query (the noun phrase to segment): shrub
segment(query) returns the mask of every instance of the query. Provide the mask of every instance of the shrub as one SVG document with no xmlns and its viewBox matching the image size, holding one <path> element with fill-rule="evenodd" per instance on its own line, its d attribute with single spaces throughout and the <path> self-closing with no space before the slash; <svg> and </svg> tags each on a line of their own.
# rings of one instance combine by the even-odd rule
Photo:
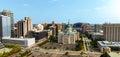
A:
<svg viewBox="0 0 120 57">
<path fill-rule="evenodd" d="M 65 55 L 68 55 L 69 53 L 70 52 L 65 52 Z"/>
<path fill-rule="evenodd" d="M 0 57 L 7 57 L 11 55 L 20 51 L 21 51 L 21 47 L 17 45 L 11 44 L 6 44 L 5 47 L 7 48 L 9 48 L 13 49 L 9 52 L 3 52 L 1 55 L 0 53 Z"/>
<path fill-rule="evenodd" d="M 56 49 L 56 47 L 53 47 L 53 49 Z"/>
<path fill-rule="evenodd" d="M 47 40 L 39 44 L 37 45 L 40 46 L 41 46 L 47 43 L 48 42 L 50 41 Z"/>
<path fill-rule="evenodd" d="M 27 50 L 19 56 L 17 57 L 26 57 L 32 54 L 30 50 Z"/>
</svg>

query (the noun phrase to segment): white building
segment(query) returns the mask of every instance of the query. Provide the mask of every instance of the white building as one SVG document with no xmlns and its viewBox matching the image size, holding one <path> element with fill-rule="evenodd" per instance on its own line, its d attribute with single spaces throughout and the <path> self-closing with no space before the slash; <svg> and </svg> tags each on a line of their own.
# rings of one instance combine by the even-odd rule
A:
<svg viewBox="0 0 120 57">
<path fill-rule="evenodd" d="M 103 41 L 98 41 L 98 46 L 101 52 L 107 51 L 106 50 L 106 48 L 108 52 L 108 49 L 110 53 L 112 47 L 120 49 L 120 42 L 115 42 Z"/>
<path fill-rule="evenodd" d="M 58 43 L 63 44 L 75 44 L 75 41 L 78 40 L 79 36 L 79 34 L 76 30 L 72 30 L 72 28 L 70 24 L 69 25 L 68 23 L 67 28 L 65 32 L 59 32 L 58 35 Z"/>
<path fill-rule="evenodd" d="M 44 29 L 43 25 L 39 24 L 35 26 L 33 30 L 33 31 L 38 32 L 40 32 L 44 30 Z"/>
<path fill-rule="evenodd" d="M 19 45 L 24 47 L 28 47 L 33 45 L 35 42 L 35 38 L 3 38 L 2 41 L 3 44 L 14 44 Z"/>
</svg>

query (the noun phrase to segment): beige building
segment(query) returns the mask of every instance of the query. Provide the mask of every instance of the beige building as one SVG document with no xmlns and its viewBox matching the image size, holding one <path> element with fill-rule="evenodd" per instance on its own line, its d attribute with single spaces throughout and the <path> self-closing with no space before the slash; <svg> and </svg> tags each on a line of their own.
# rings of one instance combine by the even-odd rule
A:
<svg viewBox="0 0 120 57">
<path fill-rule="evenodd" d="M 59 32 L 58 35 L 58 43 L 63 44 L 75 44 L 75 41 L 78 40 L 79 36 L 79 34 L 76 30 L 72 30 L 72 28 L 69 23 L 67 26 L 67 28 L 65 32 Z"/>
<path fill-rule="evenodd" d="M 17 35 L 15 36 L 19 37 L 23 36 L 24 38 L 26 36 L 28 32 L 32 30 L 32 21 L 29 17 L 25 17 L 25 19 L 17 22 L 16 27 L 16 31 Z"/>
<path fill-rule="evenodd" d="M 104 24 L 104 36 L 105 40 L 115 42 L 120 42 L 120 24 Z"/>
</svg>

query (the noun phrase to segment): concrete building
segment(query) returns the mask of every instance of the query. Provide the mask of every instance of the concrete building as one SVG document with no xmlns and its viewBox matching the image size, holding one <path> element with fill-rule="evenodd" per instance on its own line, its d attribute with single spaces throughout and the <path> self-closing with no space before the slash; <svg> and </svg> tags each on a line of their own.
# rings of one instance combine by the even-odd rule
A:
<svg viewBox="0 0 120 57">
<path fill-rule="evenodd" d="M 95 31 L 95 25 L 94 24 L 90 24 L 90 28 L 87 30 L 88 34 L 94 33 Z"/>
<path fill-rule="evenodd" d="M 57 36 L 58 35 L 58 31 L 59 33 L 62 29 L 62 25 L 60 24 L 56 24 L 53 20 L 52 24 L 46 24 L 48 23 L 42 24 L 45 30 L 49 30 L 52 31 L 52 35 Z"/>
<path fill-rule="evenodd" d="M 75 44 L 75 41 L 78 40 L 79 36 L 79 34 L 76 30 L 72 30 L 72 28 L 68 22 L 67 28 L 65 32 L 59 32 L 58 35 L 58 43 L 63 44 Z"/>
<path fill-rule="evenodd" d="M 98 32 L 100 31 L 100 25 L 96 24 L 95 25 L 95 30 L 93 31 Z"/>
<path fill-rule="evenodd" d="M 31 33 L 29 35 L 33 37 L 35 37 L 35 41 L 39 41 L 39 40 L 44 38 L 48 38 L 48 32 L 50 31 L 46 30 L 41 31 L 37 32 L 39 31 L 35 32 L 37 31 L 31 31 Z"/>
<path fill-rule="evenodd" d="M 33 45 L 34 43 L 35 45 L 35 38 L 3 38 L 2 41 L 3 44 L 14 44 L 19 45 L 24 47 L 28 47 Z"/>
<path fill-rule="evenodd" d="M 92 38 L 92 40 L 101 39 L 103 39 L 103 33 L 95 32 L 91 34 Z"/>
<path fill-rule="evenodd" d="M 10 17 L 2 15 L 0 15 L 0 29 L 1 27 L 0 32 L 0 39 L 2 39 L 2 41 L 0 41 L 1 42 L 4 44 L 10 44 L 8 43 L 15 44 L 26 47 L 26 46 L 30 46 L 35 43 L 35 38 L 13 38 L 9 37 L 11 36 L 11 22 Z M 26 30 L 27 30 L 27 29 L 26 28 Z M 29 29 L 28 28 L 28 30 L 29 30 Z M 21 29 L 21 31 L 22 31 L 22 30 Z"/>
<path fill-rule="evenodd" d="M 0 15 L 0 39 L 2 39 L 2 37 L 9 37 L 10 39 L 11 35 L 11 26 L 10 17 L 6 16 Z"/>
<path fill-rule="evenodd" d="M 11 28 L 11 37 L 14 37 L 14 15 L 12 11 L 6 10 L 2 10 L 4 11 L 0 12 L 0 15 L 2 15 L 10 17 L 9 20 L 10 18 Z"/>
<path fill-rule="evenodd" d="M 118 51 L 120 50 L 120 42 L 115 42 L 103 41 L 98 41 L 98 46 L 101 52 L 107 52 L 105 51 L 109 52 L 113 51 L 111 50 Z"/>
<path fill-rule="evenodd" d="M 96 32 L 100 32 L 102 29 L 102 25 L 100 24 L 95 24 L 94 27 L 94 31 Z"/>
<path fill-rule="evenodd" d="M 57 24 L 58 30 L 58 32 L 61 32 L 62 30 L 62 25 L 61 24 Z"/>
<path fill-rule="evenodd" d="M 120 24 L 104 24 L 104 38 L 106 41 L 119 42 L 120 42 Z"/>
<path fill-rule="evenodd" d="M 88 32 L 90 29 L 90 24 L 88 23 L 86 23 L 82 25 L 82 32 L 84 33 L 88 33 Z"/>
<path fill-rule="evenodd" d="M 29 18 L 31 17 L 26 17 L 25 16 L 24 21 L 26 21 L 27 25 L 26 29 L 27 27 L 27 31 L 31 31 L 33 28 L 32 19 Z"/>
<path fill-rule="evenodd" d="M 20 36 L 25 37 L 26 37 L 26 36 L 29 31 L 33 31 L 32 30 L 33 25 L 32 27 L 32 21 L 29 17 L 25 17 L 25 19 L 17 22 L 16 26 L 17 30 L 17 37 L 22 37 Z"/>
</svg>

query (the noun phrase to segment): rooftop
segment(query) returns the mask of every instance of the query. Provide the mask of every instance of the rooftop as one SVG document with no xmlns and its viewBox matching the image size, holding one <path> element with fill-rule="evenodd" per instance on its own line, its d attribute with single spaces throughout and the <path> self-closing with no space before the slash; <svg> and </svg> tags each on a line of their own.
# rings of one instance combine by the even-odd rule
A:
<svg viewBox="0 0 120 57">
<path fill-rule="evenodd" d="M 94 35 L 103 35 L 103 33 L 96 32 L 94 33 L 92 34 Z"/>
<path fill-rule="evenodd" d="M 25 40 L 36 39 L 34 38 L 2 38 L 4 39 L 15 40 Z"/>
<path fill-rule="evenodd" d="M 62 32 L 57 33 L 60 34 L 76 34 L 78 32 L 72 32 L 68 33 Z"/>
<path fill-rule="evenodd" d="M 103 41 L 98 41 L 98 42 L 101 46 L 108 47 L 120 47 L 120 42 L 115 42 Z"/>
</svg>

